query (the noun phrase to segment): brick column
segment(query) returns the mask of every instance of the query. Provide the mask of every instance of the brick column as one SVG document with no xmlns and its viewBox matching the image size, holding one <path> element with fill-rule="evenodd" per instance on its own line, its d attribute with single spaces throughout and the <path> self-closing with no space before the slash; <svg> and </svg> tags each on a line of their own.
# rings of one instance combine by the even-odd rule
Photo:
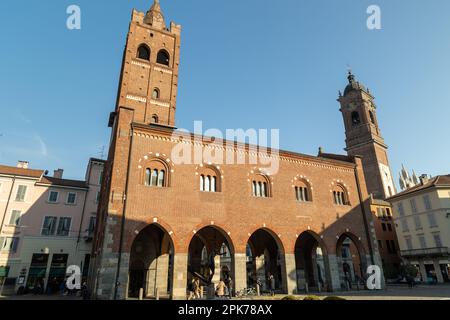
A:
<svg viewBox="0 0 450 320">
<path fill-rule="evenodd" d="M 174 268 L 173 277 L 172 300 L 187 300 L 187 273 L 188 253 L 178 253 L 174 255 L 174 264 L 173 268 Z"/>
</svg>

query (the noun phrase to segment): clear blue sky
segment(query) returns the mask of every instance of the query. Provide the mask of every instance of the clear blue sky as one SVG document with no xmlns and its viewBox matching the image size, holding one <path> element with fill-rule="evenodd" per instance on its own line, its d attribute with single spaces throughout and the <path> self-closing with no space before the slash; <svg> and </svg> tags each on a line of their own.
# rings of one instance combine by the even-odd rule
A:
<svg viewBox="0 0 450 320">
<path fill-rule="evenodd" d="M 449 174 L 450 144 L 450 0 L 327 0 L 302 1 L 298 0 L 161 0 L 166 19 L 183 25 L 177 120 L 177 127 L 192 129 L 194 120 L 202 120 L 207 128 L 280 128 L 281 148 L 314 155 L 320 145 L 328 152 L 344 153 L 344 130 L 336 95 L 347 85 L 346 70 L 349 64 L 360 81 L 370 88 L 375 97 L 383 136 L 390 147 L 389 155 L 396 182 L 402 162 L 419 173 Z M 29 160 L 33 168 L 49 169 L 64 168 L 66 178 L 83 178 L 88 157 L 99 157 L 100 147 L 109 143 L 108 115 L 114 108 L 122 53 L 132 8 L 147 11 L 153 0 L 75 0 L 41 1 L 5 0 L 0 2 L 0 163 L 14 165 L 17 160 Z M 66 7 L 71 4 L 80 5 L 82 12 L 82 30 L 70 32 L 66 27 Z M 382 30 L 369 31 L 366 26 L 366 9 L 371 4 L 378 4 L 382 11 Z"/>
</svg>

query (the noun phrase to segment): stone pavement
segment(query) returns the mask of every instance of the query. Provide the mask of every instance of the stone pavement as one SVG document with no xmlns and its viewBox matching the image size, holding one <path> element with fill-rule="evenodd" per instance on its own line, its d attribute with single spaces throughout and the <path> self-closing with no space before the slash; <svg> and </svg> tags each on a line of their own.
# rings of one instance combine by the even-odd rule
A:
<svg viewBox="0 0 450 320">
<path fill-rule="evenodd" d="M 321 297 L 332 296 L 337 296 L 342 297 L 348 300 L 450 300 L 450 284 L 443 285 L 419 285 L 411 289 L 404 285 L 389 285 L 386 290 L 374 291 L 365 290 L 344 292 L 324 293 L 316 294 L 318 293 L 312 293 L 309 295 L 316 295 Z M 279 300 L 287 295 L 277 295 L 274 297 L 266 296 L 258 297 L 248 297 L 249 300 Z M 295 295 L 300 300 L 308 295 Z"/>
<path fill-rule="evenodd" d="M 370 291 L 366 290 L 346 292 L 327 293 L 315 294 L 322 297 L 331 296 L 337 296 L 342 297 L 348 300 L 450 300 L 450 284 L 446 284 L 444 285 L 419 285 L 412 289 L 409 288 L 405 285 L 389 285 L 386 290 L 376 291 Z M 4 297 L 0 296 L 0 301 L 3 300 L 81 300 L 81 298 L 76 296 L 46 295 L 26 295 L 22 296 L 12 296 Z M 247 297 L 248 300 L 280 300 L 287 295 L 277 295 L 273 297 L 269 296 L 255 297 Z M 301 299 L 307 295 L 297 295 L 296 298 Z"/>
<path fill-rule="evenodd" d="M 0 296 L 0 301 L 11 300 L 82 300 L 81 297 L 76 296 L 58 295 L 40 295 L 26 294 L 28 295 L 23 295 L 19 296 L 15 295 L 16 296 Z"/>
</svg>

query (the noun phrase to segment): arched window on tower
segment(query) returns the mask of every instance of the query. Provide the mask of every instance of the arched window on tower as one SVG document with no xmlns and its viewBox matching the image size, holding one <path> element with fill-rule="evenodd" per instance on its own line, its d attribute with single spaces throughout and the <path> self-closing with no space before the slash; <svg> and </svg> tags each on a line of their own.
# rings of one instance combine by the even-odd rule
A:
<svg viewBox="0 0 450 320">
<path fill-rule="evenodd" d="M 164 65 L 169 66 L 170 61 L 170 57 L 167 51 L 165 50 L 160 50 L 157 55 L 157 63 L 160 64 Z"/>
<path fill-rule="evenodd" d="M 354 126 L 359 125 L 361 122 L 359 113 L 357 111 L 353 111 L 355 112 L 352 112 L 351 117 L 353 127 Z"/>
<path fill-rule="evenodd" d="M 154 88 L 152 94 L 152 98 L 155 99 L 159 99 L 160 97 L 160 92 L 158 88 Z"/>
<path fill-rule="evenodd" d="M 152 123 L 157 124 L 159 123 L 159 120 L 157 115 L 152 115 L 152 121 L 151 119 Z"/>
<path fill-rule="evenodd" d="M 144 44 L 143 44 L 139 46 L 137 54 L 137 57 L 140 59 L 149 61 L 150 59 L 150 50 L 148 46 Z"/>
</svg>

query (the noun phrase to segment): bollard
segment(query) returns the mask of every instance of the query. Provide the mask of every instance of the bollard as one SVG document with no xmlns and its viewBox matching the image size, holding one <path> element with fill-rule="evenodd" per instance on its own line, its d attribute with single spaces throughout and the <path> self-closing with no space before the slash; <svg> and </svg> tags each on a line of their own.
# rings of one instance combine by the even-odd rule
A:
<svg viewBox="0 0 450 320">
<path fill-rule="evenodd" d="M 309 286 L 307 282 L 305 284 L 305 290 L 306 294 L 309 294 Z"/>
<path fill-rule="evenodd" d="M 143 288 L 140 288 L 139 293 L 139 300 L 143 300 L 144 290 Z"/>
<path fill-rule="evenodd" d="M 155 298 L 156 300 L 160 300 L 160 296 L 159 289 L 157 288 L 154 290 L 156 291 L 155 294 Z"/>
<path fill-rule="evenodd" d="M 321 293 L 321 283 L 319 280 L 318 285 L 318 292 Z"/>
<path fill-rule="evenodd" d="M 256 290 L 257 296 L 260 296 L 261 295 L 260 290 L 260 286 L 258 283 L 256 286 Z"/>
</svg>

